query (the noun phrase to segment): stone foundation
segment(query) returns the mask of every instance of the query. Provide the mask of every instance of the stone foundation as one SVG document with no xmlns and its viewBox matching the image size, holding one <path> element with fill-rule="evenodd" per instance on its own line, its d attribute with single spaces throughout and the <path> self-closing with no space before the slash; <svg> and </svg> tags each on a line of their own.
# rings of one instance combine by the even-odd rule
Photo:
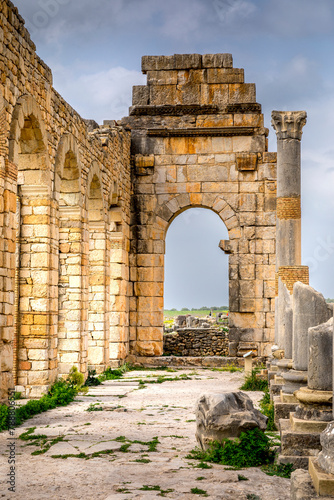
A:
<svg viewBox="0 0 334 500">
<path fill-rule="evenodd" d="M 228 347 L 229 341 L 228 332 L 208 328 L 202 329 L 180 329 L 175 333 L 164 335 L 164 355 L 183 356 L 228 356 Z"/>
</svg>

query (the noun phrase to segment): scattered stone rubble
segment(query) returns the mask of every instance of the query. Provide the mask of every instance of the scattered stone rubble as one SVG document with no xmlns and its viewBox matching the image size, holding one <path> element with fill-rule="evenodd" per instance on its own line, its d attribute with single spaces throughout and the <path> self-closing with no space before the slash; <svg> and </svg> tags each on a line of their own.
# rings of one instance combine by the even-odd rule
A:
<svg viewBox="0 0 334 500">
<path fill-rule="evenodd" d="M 219 318 L 210 316 L 202 318 L 189 315 L 180 315 L 176 317 L 172 326 L 165 329 L 164 340 L 164 354 L 176 356 L 228 356 L 229 352 L 228 315 L 220 315 Z M 217 322 L 225 320 L 225 328 L 217 328 Z"/>
</svg>

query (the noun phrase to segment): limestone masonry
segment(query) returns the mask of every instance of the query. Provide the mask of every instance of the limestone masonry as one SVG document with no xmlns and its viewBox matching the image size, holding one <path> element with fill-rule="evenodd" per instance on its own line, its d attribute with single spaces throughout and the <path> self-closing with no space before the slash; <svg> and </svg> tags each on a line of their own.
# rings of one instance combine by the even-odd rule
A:
<svg viewBox="0 0 334 500">
<path fill-rule="evenodd" d="M 17 10 L 9 0 L 0 3 L 0 123 L 0 308 L 1 398 L 5 399 L 8 387 L 22 386 L 27 396 L 39 396 L 59 375 L 66 375 L 74 364 L 86 375 L 89 366 L 100 371 L 123 360 L 140 361 L 163 354 L 163 311 L 165 238 L 169 224 L 183 211 L 192 207 L 208 208 L 217 213 L 228 228 L 229 239 L 220 241 L 220 248 L 229 255 L 229 356 L 241 356 L 251 349 L 259 356 L 269 356 L 274 339 L 275 296 L 279 278 L 290 287 L 298 280 L 307 281 L 307 270 L 297 260 L 281 258 L 280 267 L 276 269 L 276 154 L 267 151 L 267 135 L 260 104 L 256 102 L 255 84 L 244 82 L 244 70 L 234 68 L 231 54 L 143 56 L 142 69 L 147 76 L 147 85 L 133 87 L 133 103 L 128 117 L 119 122 L 108 120 L 101 126 L 90 120 L 83 120 L 52 87 L 52 72 L 36 54 L 34 45 Z M 278 214 L 281 231 L 297 230 L 300 226 L 300 194 L 286 191 L 279 196 Z M 299 250 L 291 248 L 291 256 Z"/>
</svg>

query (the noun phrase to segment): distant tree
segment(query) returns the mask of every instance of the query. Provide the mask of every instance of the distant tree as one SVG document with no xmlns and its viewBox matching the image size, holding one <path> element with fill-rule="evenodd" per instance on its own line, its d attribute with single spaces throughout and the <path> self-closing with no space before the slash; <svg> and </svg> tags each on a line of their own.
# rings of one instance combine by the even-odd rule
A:
<svg viewBox="0 0 334 500">
<path fill-rule="evenodd" d="M 181 311 L 189 311 L 189 308 L 185 308 L 187 307 L 183 308 L 182 307 Z"/>
<path fill-rule="evenodd" d="M 176 308 L 172 308 L 172 309 L 169 310 L 171 311 L 177 311 L 177 309 Z"/>
</svg>

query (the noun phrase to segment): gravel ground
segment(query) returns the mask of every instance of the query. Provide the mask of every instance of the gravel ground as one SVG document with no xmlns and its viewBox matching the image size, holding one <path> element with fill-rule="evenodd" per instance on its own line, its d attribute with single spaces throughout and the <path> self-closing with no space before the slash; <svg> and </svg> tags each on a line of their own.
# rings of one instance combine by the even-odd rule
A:
<svg viewBox="0 0 334 500">
<path fill-rule="evenodd" d="M 197 399 L 204 393 L 215 393 L 238 390 L 243 380 L 243 373 L 233 373 L 199 369 L 182 369 L 171 373 L 156 370 L 129 372 L 120 380 L 106 382 L 100 386 L 90 389 L 86 396 L 79 395 L 75 402 L 66 407 L 48 411 L 29 420 L 16 431 L 16 492 L 12 493 L 7 490 L 8 485 L 2 480 L 0 498 L 20 500 L 75 500 L 152 499 L 164 497 L 174 499 L 196 499 L 205 498 L 231 500 L 286 500 L 290 498 L 290 480 L 268 476 L 257 468 L 232 471 L 221 465 L 214 465 L 209 469 L 196 468 L 197 462 L 185 457 L 196 445 L 195 433 L 196 427 L 194 411 Z M 47 435 L 47 443 L 51 445 L 44 454 L 31 455 L 41 447 L 19 439 L 18 435 L 35 426 L 34 434 Z M 8 456 L 9 435 L 3 432 L 0 436 L 0 453 L 6 459 L 1 461 L 0 472 L 2 479 L 9 473 Z M 148 384 L 141 390 L 138 380 L 155 380 L 158 374 L 174 378 L 187 374 L 191 380 L 175 380 L 157 384 Z M 256 404 L 262 396 L 261 392 L 248 393 Z M 86 411 L 91 407 L 103 410 Z M 192 492 L 194 488 L 207 493 Z M 156 451 L 151 451 L 157 439 Z M 239 480 L 240 474 L 249 480 Z M 82 454 L 78 457 L 63 457 Z"/>
</svg>

